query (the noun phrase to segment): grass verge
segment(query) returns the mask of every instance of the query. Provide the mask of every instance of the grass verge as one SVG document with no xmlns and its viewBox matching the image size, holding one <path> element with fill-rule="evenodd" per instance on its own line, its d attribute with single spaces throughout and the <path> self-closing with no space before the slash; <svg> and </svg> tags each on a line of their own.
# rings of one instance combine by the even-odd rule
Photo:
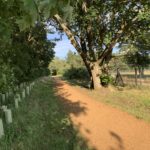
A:
<svg viewBox="0 0 150 150">
<path fill-rule="evenodd" d="M 13 124 L 5 126 L 5 135 L 0 141 L 0 150 L 88 150 L 85 141 L 77 136 L 77 132 L 74 130 L 72 125 L 67 115 L 63 110 L 63 106 L 60 103 L 55 95 L 51 81 L 44 82 L 40 81 L 40 82 L 36 84 L 34 89 L 32 91 L 31 95 L 21 102 L 20 106 L 18 110 L 13 109 Z"/>
<path fill-rule="evenodd" d="M 145 86 L 135 87 L 127 86 L 129 87 L 121 88 L 119 91 L 117 88 L 113 87 L 107 88 L 103 88 L 97 91 L 93 90 L 89 90 L 80 86 L 83 84 L 75 84 L 75 81 L 69 81 L 67 82 L 79 89 L 85 94 L 87 94 L 94 99 L 107 104 L 111 105 L 116 108 L 118 108 L 131 114 L 135 116 L 136 118 L 145 120 L 146 121 L 150 122 L 150 87 Z"/>
</svg>

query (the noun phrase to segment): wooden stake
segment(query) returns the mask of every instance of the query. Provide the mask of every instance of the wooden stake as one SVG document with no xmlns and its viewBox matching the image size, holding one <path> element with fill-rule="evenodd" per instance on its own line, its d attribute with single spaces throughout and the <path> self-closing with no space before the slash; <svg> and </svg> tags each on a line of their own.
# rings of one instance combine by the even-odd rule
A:
<svg viewBox="0 0 150 150">
<path fill-rule="evenodd" d="M 1 118 L 0 119 L 0 137 L 1 139 L 4 134 L 3 122 Z"/>
<path fill-rule="evenodd" d="M 120 73 L 119 68 L 117 68 L 117 73 L 115 81 L 115 83 L 118 87 L 118 84 L 120 86 L 124 86 L 123 78 L 122 77 Z"/>
</svg>

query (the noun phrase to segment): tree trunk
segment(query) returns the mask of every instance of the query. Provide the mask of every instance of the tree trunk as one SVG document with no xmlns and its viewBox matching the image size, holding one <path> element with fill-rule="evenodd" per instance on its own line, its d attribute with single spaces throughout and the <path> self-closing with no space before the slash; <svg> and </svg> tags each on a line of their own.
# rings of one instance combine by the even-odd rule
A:
<svg viewBox="0 0 150 150">
<path fill-rule="evenodd" d="M 100 75 L 101 73 L 100 68 L 97 62 L 93 63 L 92 63 L 91 67 L 92 81 L 94 90 L 95 89 L 100 89 L 102 87 L 100 81 Z"/>
<path fill-rule="evenodd" d="M 71 43 L 75 48 L 80 55 L 82 54 L 82 52 L 81 48 L 77 42 L 74 36 L 74 35 L 69 29 L 67 25 L 57 13 L 55 16 L 54 14 L 54 17 L 57 22 L 66 34 L 69 39 Z"/>
<path fill-rule="evenodd" d="M 95 89 L 99 89 L 101 87 L 99 75 L 100 75 L 100 72 L 99 67 L 100 69 L 98 62 L 91 63 L 87 60 L 87 56 L 85 56 L 84 51 L 83 53 L 82 49 L 76 40 L 73 33 L 70 31 L 66 23 L 64 22 L 63 21 L 59 15 L 57 14 L 55 15 L 54 16 L 54 17 L 57 22 L 66 34 L 71 42 L 73 46 L 74 46 L 78 53 L 81 57 L 82 58 L 85 65 L 91 77 L 92 83 L 92 87 Z"/>
<path fill-rule="evenodd" d="M 139 77 L 140 85 L 142 85 L 143 72 L 143 67 L 141 66 L 138 67 L 139 71 Z"/>
<path fill-rule="evenodd" d="M 144 67 L 141 67 L 141 75 L 143 79 L 144 76 Z"/>
<path fill-rule="evenodd" d="M 141 75 L 141 68 L 142 67 L 138 66 L 139 78 Z"/>
</svg>

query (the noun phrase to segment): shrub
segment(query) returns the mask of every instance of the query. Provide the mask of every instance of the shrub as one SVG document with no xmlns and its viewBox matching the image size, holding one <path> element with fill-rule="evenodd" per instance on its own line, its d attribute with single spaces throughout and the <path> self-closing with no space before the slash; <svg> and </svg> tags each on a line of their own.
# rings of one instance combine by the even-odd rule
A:
<svg viewBox="0 0 150 150">
<path fill-rule="evenodd" d="M 89 75 L 87 70 L 85 69 L 87 68 L 76 68 L 72 67 L 72 68 L 65 70 L 65 71 L 63 75 L 63 76 L 69 79 L 85 79 L 83 80 L 88 79 L 89 79 Z"/>
<path fill-rule="evenodd" d="M 106 88 L 109 84 L 113 84 L 114 79 L 113 78 L 111 75 L 107 74 L 103 74 L 100 76 L 100 80 L 103 87 L 104 85 Z"/>
<path fill-rule="evenodd" d="M 0 68 L 0 94 L 2 92 L 3 93 L 7 91 L 8 89 L 13 87 L 13 86 L 17 81 L 17 80 L 14 75 L 13 71 L 14 70 L 9 67 L 11 66 L 5 65 L 1 65 Z"/>
</svg>

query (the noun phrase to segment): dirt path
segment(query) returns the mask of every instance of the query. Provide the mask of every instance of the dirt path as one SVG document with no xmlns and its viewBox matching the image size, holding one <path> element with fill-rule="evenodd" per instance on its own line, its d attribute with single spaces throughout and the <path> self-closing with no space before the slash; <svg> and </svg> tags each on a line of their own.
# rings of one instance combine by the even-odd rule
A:
<svg viewBox="0 0 150 150">
<path fill-rule="evenodd" d="M 86 95 L 85 95 L 75 88 L 55 77 L 54 82 L 56 83 L 56 87 L 57 95 L 59 95 L 65 107 L 68 112 L 73 123 L 78 129 L 81 134 L 87 141 L 88 145 L 92 146 L 94 150 L 150 150 L 150 124 L 144 122 L 144 121 L 136 119 L 136 118 L 126 113 L 116 109 L 94 100 Z"/>
</svg>

